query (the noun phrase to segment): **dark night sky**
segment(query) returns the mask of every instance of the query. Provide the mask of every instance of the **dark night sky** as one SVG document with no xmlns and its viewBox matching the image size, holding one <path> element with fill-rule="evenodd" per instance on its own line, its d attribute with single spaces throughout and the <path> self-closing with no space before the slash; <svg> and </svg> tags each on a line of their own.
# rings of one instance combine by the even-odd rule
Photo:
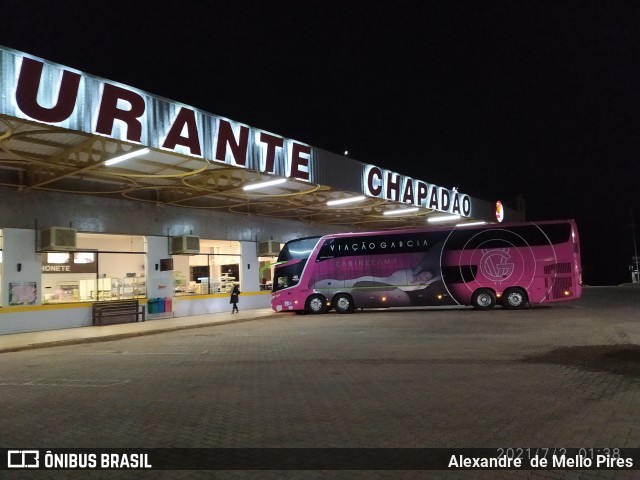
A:
<svg viewBox="0 0 640 480">
<path fill-rule="evenodd" d="M 633 245 L 631 222 L 632 207 L 640 224 L 640 3 L 628 1 L 401 1 L 276 1 L 108 2 L 4 0 L 0 44 L 183 103 L 334 152 L 349 151 L 352 158 L 446 187 L 457 186 L 463 193 L 515 207 L 515 196 L 524 195 L 528 219 L 576 218 L 581 231 L 585 283 L 606 284 L 628 281 Z"/>
</svg>

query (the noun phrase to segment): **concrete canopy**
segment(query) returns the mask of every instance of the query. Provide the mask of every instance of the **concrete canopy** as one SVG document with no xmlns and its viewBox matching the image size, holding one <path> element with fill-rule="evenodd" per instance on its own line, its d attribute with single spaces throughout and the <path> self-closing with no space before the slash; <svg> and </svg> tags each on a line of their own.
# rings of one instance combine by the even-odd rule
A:
<svg viewBox="0 0 640 480">
<path fill-rule="evenodd" d="M 286 139 L 141 92 L 130 89 L 13 51 L 0 48 L 2 71 L 2 94 L 0 100 L 0 185 L 24 192 L 41 191 L 120 198 L 138 202 L 300 221 L 370 230 L 406 228 L 424 226 L 428 217 L 448 211 L 442 208 L 426 208 L 427 183 L 389 172 L 390 178 L 398 181 L 395 197 L 363 195 L 367 182 L 365 172 L 372 167 L 352 159 Z M 217 161 L 200 152 L 201 145 L 211 156 L 220 154 L 219 140 L 196 140 L 197 155 L 188 150 L 190 128 L 220 132 L 222 125 L 231 132 Z M 149 105 L 144 113 L 156 122 L 144 125 L 138 137 L 132 138 L 132 122 L 125 128 L 117 126 L 118 121 L 125 123 L 138 98 Z M 494 204 L 464 196 L 473 206 L 461 221 L 495 220 Z M 64 105 L 65 81 L 77 77 L 74 103 L 70 104 L 68 118 L 42 121 Z M 114 91 L 111 124 L 107 133 L 99 131 L 107 87 Z M 279 142 L 282 158 L 271 152 L 271 168 L 265 168 L 266 149 L 253 145 L 266 136 Z M 291 144 L 308 153 L 295 175 L 287 155 L 291 156 Z M 389 215 L 390 211 L 400 211 L 409 207 L 420 186 L 424 186 L 423 204 L 409 213 Z M 284 183 L 255 190 L 245 190 L 246 185 L 284 177 Z M 146 153 L 112 166 L 105 162 L 127 153 L 142 151 Z M 358 203 L 329 206 L 328 201 L 364 196 Z M 429 185 L 427 190 L 448 195 L 457 196 L 457 191 Z M 243 158 L 237 151 L 241 146 L 242 129 L 246 129 Z M 184 113 L 193 120 L 176 126 L 177 119 Z M 173 131 L 173 148 L 165 147 Z M 129 97 L 116 98 L 119 92 L 126 92 Z M 383 181 L 383 170 L 378 169 L 379 181 Z M 130 102 L 130 110 L 120 105 Z M 35 118 L 40 112 L 44 112 L 41 119 Z M 37 114 L 25 112 L 29 108 Z"/>
</svg>

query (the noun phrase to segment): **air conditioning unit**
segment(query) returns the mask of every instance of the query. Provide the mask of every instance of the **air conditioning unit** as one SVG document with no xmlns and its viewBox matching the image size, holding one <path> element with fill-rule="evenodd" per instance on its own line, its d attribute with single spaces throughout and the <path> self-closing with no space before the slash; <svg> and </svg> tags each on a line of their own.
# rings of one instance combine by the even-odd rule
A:
<svg viewBox="0 0 640 480">
<path fill-rule="evenodd" d="M 279 255 L 281 248 L 281 243 L 273 240 L 268 240 L 270 241 L 259 242 L 258 247 L 258 256 L 272 256 L 276 257 Z"/>
<path fill-rule="evenodd" d="M 200 253 L 200 240 L 198 236 L 186 235 L 178 236 L 171 237 L 171 254 L 195 255 Z"/>
<path fill-rule="evenodd" d="M 76 251 L 76 230 L 71 228 L 55 227 L 51 227 L 40 232 L 40 251 Z"/>
</svg>

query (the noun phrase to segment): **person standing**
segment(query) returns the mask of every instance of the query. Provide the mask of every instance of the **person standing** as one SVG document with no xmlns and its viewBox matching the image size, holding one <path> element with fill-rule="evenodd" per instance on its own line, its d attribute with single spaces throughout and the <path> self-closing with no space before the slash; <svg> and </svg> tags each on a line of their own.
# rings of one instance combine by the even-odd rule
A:
<svg viewBox="0 0 640 480">
<path fill-rule="evenodd" d="M 233 288 L 231 292 L 230 302 L 233 306 L 232 307 L 232 314 L 234 313 L 238 313 L 239 311 L 238 309 L 237 304 L 239 300 L 239 294 L 241 293 L 237 284 L 234 284 Z"/>
</svg>

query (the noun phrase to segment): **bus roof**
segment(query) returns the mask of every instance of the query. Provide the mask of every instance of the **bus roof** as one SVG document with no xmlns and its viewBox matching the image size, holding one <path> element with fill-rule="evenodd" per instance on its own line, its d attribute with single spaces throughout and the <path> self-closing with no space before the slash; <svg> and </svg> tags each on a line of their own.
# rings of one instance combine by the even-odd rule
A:
<svg viewBox="0 0 640 480">
<path fill-rule="evenodd" d="M 363 236 L 374 234 L 386 235 L 420 233 L 434 231 L 449 231 L 456 228 L 483 229 L 493 229 L 532 225 L 544 225 L 568 223 L 575 227 L 575 220 L 571 219 L 563 219 L 559 220 L 537 221 L 503 223 L 495 223 L 479 225 L 475 225 L 467 227 L 463 224 L 436 226 L 427 226 L 419 228 L 388 230 L 380 230 L 356 232 L 347 232 L 327 234 L 322 236 L 312 236 L 291 240 L 287 243 L 294 241 L 313 239 L 341 238 Z"/>
</svg>

